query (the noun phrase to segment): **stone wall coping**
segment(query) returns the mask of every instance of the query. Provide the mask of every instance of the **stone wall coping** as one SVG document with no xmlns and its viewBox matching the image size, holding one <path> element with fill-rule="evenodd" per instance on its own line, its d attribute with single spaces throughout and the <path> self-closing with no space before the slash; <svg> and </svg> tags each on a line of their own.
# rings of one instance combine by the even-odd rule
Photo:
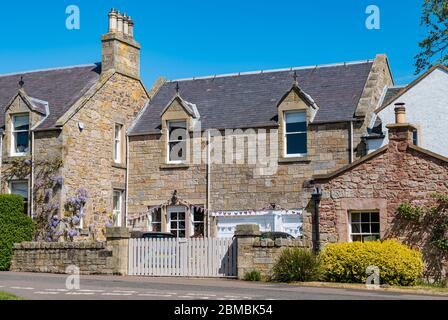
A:
<svg viewBox="0 0 448 320">
<path fill-rule="evenodd" d="M 84 241 L 86 242 L 64 242 L 58 243 L 54 242 L 25 242 L 14 245 L 13 249 L 16 250 L 70 250 L 77 249 L 86 250 L 84 249 L 93 250 L 101 250 L 106 249 L 107 246 L 105 242 L 90 242 Z"/>
<path fill-rule="evenodd" d="M 256 237 L 261 235 L 259 225 L 254 225 L 248 224 L 246 225 L 239 225 L 236 227 L 235 236 L 236 237 Z"/>
<path fill-rule="evenodd" d="M 271 248 L 275 247 L 277 248 L 286 247 L 290 247 L 307 248 L 305 241 L 301 240 L 296 240 L 278 239 L 274 241 L 270 239 L 265 239 L 263 240 L 259 239 L 255 239 L 253 243 L 253 247 L 256 248 Z"/>
</svg>

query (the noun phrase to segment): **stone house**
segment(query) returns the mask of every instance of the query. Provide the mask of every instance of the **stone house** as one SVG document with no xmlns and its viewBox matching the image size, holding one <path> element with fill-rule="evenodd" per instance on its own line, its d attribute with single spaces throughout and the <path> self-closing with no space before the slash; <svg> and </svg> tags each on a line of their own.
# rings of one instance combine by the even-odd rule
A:
<svg viewBox="0 0 448 320">
<path fill-rule="evenodd" d="M 28 72 L 0 76 L 0 105 L 2 109 L 0 116 L 2 157 L 1 162 L 1 192 L 6 193 L 22 194 L 27 200 L 27 212 L 34 215 L 41 210 L 53 210 L 55 214 L 63 215 L 68 198 L 73 197 L 79 188 L 84 188 L 89 195 L 85 210 L 87 215 L 82 222 L 81 230 L 92 224 L 99 230 L 114 216 L 118 225 L 125 225 L 125 207 L 128 165 L 126 132 L 149 98 L 149 94 L 140 79 L 140 45 L 134 38 L 134 24 L 131 18 L 112 11 L 109 15 L 110 20 L 108 33 L 102 36 L 102 62 L 97 64 Z M 39 199 L 38 189 L 45 183 L 38 178 L 39 170 L 38 165 L 49 167 L 60 161 L 60 166 L 53 166 L 52 180 L 58 180 L 54 185 L 45 187 L 45 206 Z M 17 170 L 26 166 L 30 166 L 28 170 Z"/>
<path fill-rule="evenodd" d="M 391 238 L 398 239 L 414 247 L 421 249 L 428 264 L 428 268 L 435 273 L 446 273 L 448 264 L 446 256 L 435 250 L 431 243 L 431 235 L 423 231 L 419 231 L 415 224 L 406 222 L 398 215 L 398 207 L 405 202 L 414 205 L 431 207 L 434 201 L 431 195 L 437 193 L 448 194 L 448 158 L 432 152 L 415 145 L 413 139 L 415 126 L 406 122 L 405 107 L 398 103 L 395 109 L 396 115 L 396 122 L 387 126 L 389 136 L 387 145 L 347 166 L 328 174 L 314 176 L 313 185 L 319 187 L 323 194 L 319 209 L 320 227 L 319 231 L 326 243 L 332 242 L 365 241 Z"/>
<path fill-rule="evenodd" d="M 387 125 L 394 123 L 394 107 L 395 103 L 400 102 L 406 103 L 407 109 L 407 117 L 412 124 L 416 127 L 414 134 L 414 142 L 419 146 L 444 156 L 448 156 L 448 139 L 445 128 L 448 117 L 448 97 L 446 93 L 448 90 L 448 68 L 441 65 L 436 65 L 408 85 L 404 86 L 392 87 L 385 88 L 381 101 L 369 125 L 367 134 L 365 140 L 370 153 L 388 144 Z"/>
<path fill-rule="evenodd" d="M 154 94 L 129 131 L 129 175 L 128 220 L 131 227 L 142 230 L 171 232 L 180 237 L 203 236 L 232 237 L 237 224 L 258 223 L 263 231 L 283 231 L 298 236 L 311 236 L 309 216 L 312 189 L 307 183 L 314 175 L 328 173 L 351 163 L 365 154 L 366 150 L 362 140 L 385 87 L 394 84 L 386 56 L 380 54 L 373 60 L 337 64 L 215 76 L 167 81 L 161 78 L 152 90 Z M 266 161 L 259 158 L 264 154 Z"/>
</svg>

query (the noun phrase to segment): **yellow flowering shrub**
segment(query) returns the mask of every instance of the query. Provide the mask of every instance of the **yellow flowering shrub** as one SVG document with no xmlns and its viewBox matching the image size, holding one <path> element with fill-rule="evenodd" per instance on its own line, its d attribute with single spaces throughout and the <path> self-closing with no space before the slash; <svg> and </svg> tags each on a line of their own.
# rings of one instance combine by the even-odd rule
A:
<svg viewBox="0 0 448 320">
<path fill-rule="evenodd" d="M 377 266 L 380 270 L 380 280 L 382 284 L 405 286 L 411 286 L 415 285 L 422 275 L 424 270 L 424 265 L 422 254 L 418 251 L 411 249 L 395 240 L 389 240 L 382 242 L 370 242 L 364 243 L 358 242 L 328 245 L 323 251 L 321 255 L 323 266 L 325 279 L 330 282 L 349 283 L 365 283 L 367 279 L 370 275 L 366 271 L 369 266 Z"/>
</svg>

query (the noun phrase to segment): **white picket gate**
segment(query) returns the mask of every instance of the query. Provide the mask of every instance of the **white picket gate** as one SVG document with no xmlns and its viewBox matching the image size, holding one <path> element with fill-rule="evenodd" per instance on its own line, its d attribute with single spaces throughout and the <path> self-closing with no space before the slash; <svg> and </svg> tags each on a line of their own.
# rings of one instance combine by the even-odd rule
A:
<svg viewBox="0 0 448 320">
<path fill-rule="evenodd" d="M 129 275 L 134 276 L 155 276 L 178 277 L 237 277 L 237 252 L 236 241 L 229 239 L 218 239 L 206 238 L 204 239 L 131 239 L 129 243 Z"/>
</svg>

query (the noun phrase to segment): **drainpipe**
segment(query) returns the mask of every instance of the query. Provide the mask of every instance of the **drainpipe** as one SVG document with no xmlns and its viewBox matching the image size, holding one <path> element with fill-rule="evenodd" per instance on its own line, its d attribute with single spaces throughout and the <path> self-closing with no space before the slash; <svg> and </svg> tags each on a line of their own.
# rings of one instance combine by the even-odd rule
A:
<svg viewBox="0 0 448 320">
<path fill-rule="evenodd" d="M 211 219 L 210 215 L 211 211 L 211 144 L 210 146 L 211 140 L 211 133 L 209 129 L 207 132 L 207 213 L 208 211 L 207 218 L 207 237 L 210 238 L 211 234 L 211 223 L 210 219 Z"/>
<path fill-rule="evenodd" d="M 350 129 L 349 127 L 350 134 L 349 132 L 350 138 L 350 142 L 349 140 L 350 147 L 350 151 L 349 160 L 350 164 L 354 162 L 354 126 L 353 121 L 350 121 Z"/>
<path fill-rule="evenodd" d="M 313 231 L 314 235 L 313 240 L 313 249 L 315 253 L 319 253 L 321 249 L 320 238 L 320 225 L 319 208 L 322 197 L 322 192 L 320 188 L 316 187 L 313 192 L 312 197 L 313 202 L 314 204 L 313 225 Z"/>
<path fill-rule="evenodd" d="M 30 197 L 30 215 L 33 219 L 34 215 L 34 168 L 35 170 L 34 163 L 34 152 L 35 140 L 34 131 L 31 131 L 31 178 Z"/>
<path fill-rule="evenodd" d="M 126 135 L 126 173 L 125 192 L 125 228 L 129 227 L 128 226 L 128 218 L 129 218 L 128 213 L 128 209 L 129 191 L 129 172 L 130 158 L 129 160 L 130 152 L 130 143 L 129 145 L 130 140 L 128 135 Z"/>
</svg>

